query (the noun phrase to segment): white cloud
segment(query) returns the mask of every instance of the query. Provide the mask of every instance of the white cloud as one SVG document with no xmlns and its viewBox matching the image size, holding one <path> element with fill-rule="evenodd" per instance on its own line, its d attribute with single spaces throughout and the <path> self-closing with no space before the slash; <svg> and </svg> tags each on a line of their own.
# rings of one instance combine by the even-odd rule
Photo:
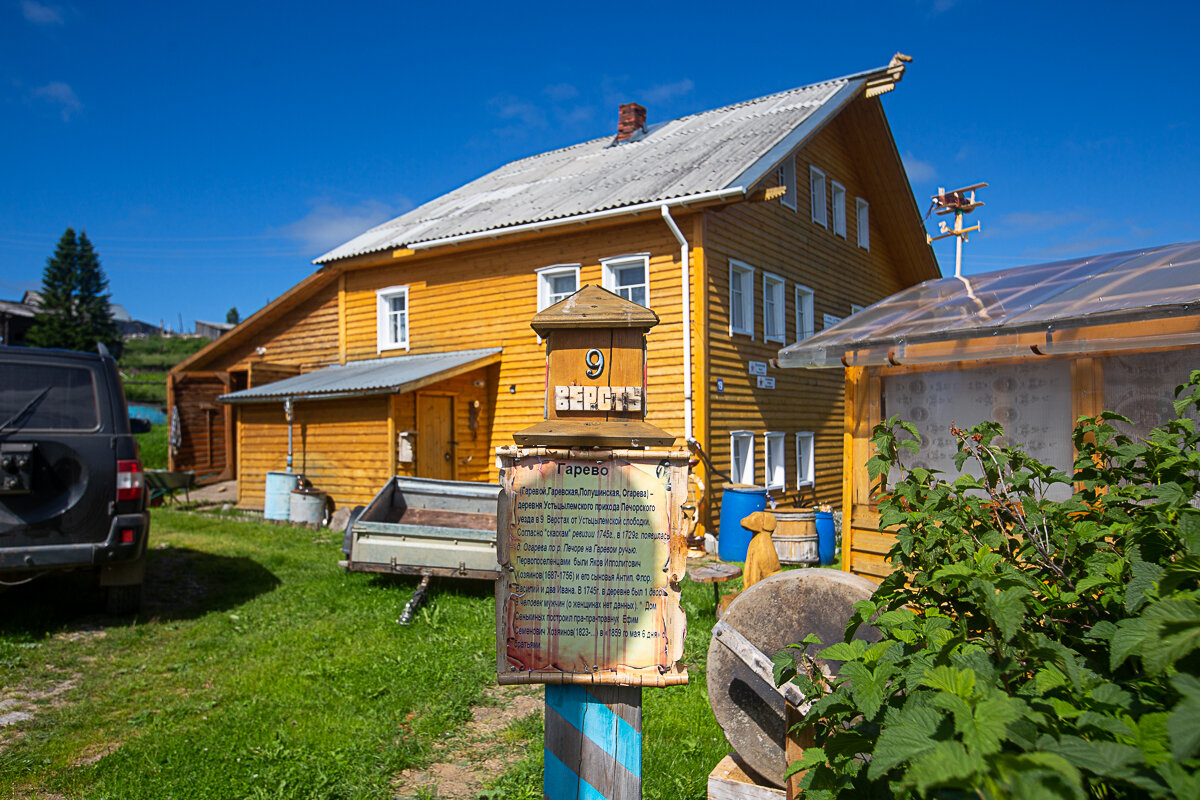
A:
<svg viewBox="0 0 1200 800">
<path fill-rule="evenodd" d="M 406 198 L 392 204 L 376 200 L 366 200 L 351 206 L 341 206 L 324 199 L 310 200 L 310 210 L 304 217 L 279 229 L 279 234 L 298 241 L 311 251 L 319 255 L 365 232 L 375 226 L 397 216 L 413 206 Z"/>
<path fill-rule="evenodd" d="M 58 105 L 60 109 L 63 120 L 68 121 L 72 115 L 82 110 L 83 106 L 72 88 L 64 82 L 55 81 L 43 86 L 33 89 L 34 96 Z"/>
<path fill-rule="evenodd" d="M 911 183 L 924 183 L 934 181 L 937 176 L 937 170 L 931 163 L 919 160 L 910 151 L 906 151 L 901 158 Z"/>
<path fill-rule="evenodd" d="M 497 96 L 489 101 L 500 118 L 506 120 L 514 120 L 527 127 L 542 128 L 546 127 L 546 117 L 544 111 L 534 104 L 512 96 Z"/>
<path fill-rule="evenodd" d="M 579 92 L 575 86 L 567 83 L 558 83 L 546 87 L 543 91 L 545 95 L 555 102 L 560 102 L 572 99 L 578 96 Z"/>
<path fill-rule="evenodd" d="M 663 103 L 690 93 L 694 87 L 694 81 L 686 78 L 672 83 L 656 85 L 640 92 L 640 103 L 645 104 Z"/>
<path fill-rule="evenodd" d="M 58 7 L 40 3 L 35 0 L 22 0 L 21 6 L 24 17 L 30 23 L 41 25 L 62 25 L 65 21 L 62 12 Z"/>
</svg>

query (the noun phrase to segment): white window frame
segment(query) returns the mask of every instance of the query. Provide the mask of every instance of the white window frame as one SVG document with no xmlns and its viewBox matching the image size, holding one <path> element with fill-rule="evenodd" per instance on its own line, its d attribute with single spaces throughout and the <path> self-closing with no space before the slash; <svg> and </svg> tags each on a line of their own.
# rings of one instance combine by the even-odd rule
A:
<svg viewBox="0 0 1200 800">
<path fill-rule="evenodd" d="M 755 485 L 754 442 L 755 437 L 753 431 L 743 430 L 735 430 L 730 433 L 730 463 L 731 467 L 730 474 L 736 484 Z M 744 463 L 738 465 L 737 453 L 737 441 L 743 441 L 746 447 Z"/>
<path fill-rule="evenodd" d="M 780 199 L 782 205 L 794 211 L 798 208 L 797 198 L 796 173 L 794 156 L 789 155 L 777 170 L 778 185 L 786 187 L 786 191 Z"/>
<path fill-rule="evenodd" d="M 865 306 L 859 304 L 851 303 L 850 306 L 850 315 L 852 316 L 857 313 L 865 310 Z"/>
<path fill-rule="evenodd" d="M 824 172 L 814 166 L 810 166 L 810 196 L 812 221 L 820 226 L 828 228 L 826 192 L 826 176 Z"/>
<path fill-rule="evenodd" d="M 559 264 L 541 268 L 536 270 L 537 280 L 537 311 L 541 311 L 553 304 L 550 300 L 552 296 L 552 278 L 565 274 L 573 274 L 575 281 L 575 292 L 580 289 L 580 264 Z"/>
<path fill-rule="evenodd" d="M 408 350 L 410 346 L 411 334 L 411 306 L 408 286 L 393 286 L 376 290 L 377 302 L 377 352 L 400 349 Z M 391 330 L 390 318 L 392 314 L 391 302 L 394 297 L 403 297 L 405 309 L 403 313 L 403 340 L 392 341 Z"/>
<path fill-rule="evenodd" d="M 644 306 L 650 308 L 650 298 L 649 281 L 650 277 L 649 254 L 644 253 L 601 259 L 602 273 L 602 286 L 609 291 L 624 296 L 621 292 L 622 288 L 627 289 L 636 288 L 637 285 L 622 287 L 617 286 L 617 271 L 633 266 L 641 265 L 643 269 L 643 283 L 639 285 L 644 289 L 645 301 Z"/>
<path fill-rule="evenodd" d="M 822 315 L 823 317 L 823 324 L 822 331 L 826 330 L 841 322 L 845 318 L 835 315 L 826 313 Z"/>
<path fill-rule="evenodd" d="M 846 220 L 846 194 L 844 186 L 836 181 L 831 181 L 832 229 L 835 234 L 845 239 L 847 235 Z"/>
<path fill-rule="evenodd" d="M 869 216 L 869 203 L 860 197 L 856 198 L 856 215 L 857 243 L 860 248 L 870 251 Z"/>
<path fill-rule="evenodd" d="M 799 341 L 815 334 L 815 314 L 814 310 L 815 294 L 810 287 L 798 284 L 795 288 L 796 320 L 796 340 Z"/>
<path fill-rule="evenodd" d="M 785 434 L 781 432 L 774 432 L 768 431 L 763 434 L 764 442 L 764 475 L 765 487 L 768 491 L 775 490 L 784 490 L 786 486 Z"/>
<path fill-rule="evenodd" d="M 815 486 L 815 438 L 812 432 L 796 432 L 795 437 L 797 473 L 797 489 Z"/>
<path fill-rule="evenodd" d="M 785 279 L 778 275 L 763 271 L 763 309 L 764 341 L 771 342 L 786 343 L 786 295 L 785 291 L 786 283 Z M 774 308 L 768 309 L 768 300 L 772 294 L 776 295 L 773 302 Z M 773 334 L 770 329 L 772 320 L 777 329 Z"/>
<path fill-rule="evenodd" d="M 754 278 L 755 268 L 734 259 L 729 260 L 729 328 L 731 336 L 736 334 L 745 335 L 754 338 Z M 744 324 L 740 327 L 735 326 L 733 279 L 735 271 L 742 275 L 742 297 L 740 301 L 743 320 Z"/>
</svg>

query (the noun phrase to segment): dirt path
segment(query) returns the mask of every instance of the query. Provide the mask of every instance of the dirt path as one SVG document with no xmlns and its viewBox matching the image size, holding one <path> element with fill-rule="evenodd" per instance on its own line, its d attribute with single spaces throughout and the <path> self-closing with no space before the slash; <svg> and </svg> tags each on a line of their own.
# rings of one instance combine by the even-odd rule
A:
<svg viewBox="0 0 1200 800">
<path fill-rule="evenodd" d="M 474 707 L 471 721 L 449 738 L 439 743 L 435 752 L 435 762 L 425 769 L 411 769 L 401 772 L 392 782 L 396 800 L 430 800 L 473 800 L 482 789 L 485 781 L 496 777 L 521 757 L 522 750 L 503 740 L 501 734 L 511 723 L 543 710 L 542 688 L 538 686 L 518 686 L 514 687 L 491 687 L 485 693 L 486 697 L 501 702 L 501 706 L 483 705 Z"/>
<path fill-rule="evenodd" d="M 0 681 L 0 754 L 25 735 L 25 726 L 41 709 L 57 706 L 67 702 L 61 697 L 76 687 L 82 674 L 48 665 L 36 679 L 30 677 L 24 682 L 13 684 Z M 56 640 L 79 641 L 107 636 L 103 629 L 88 627 L 77 631 L 57 634 L 52 638 Z"/>
</svg>

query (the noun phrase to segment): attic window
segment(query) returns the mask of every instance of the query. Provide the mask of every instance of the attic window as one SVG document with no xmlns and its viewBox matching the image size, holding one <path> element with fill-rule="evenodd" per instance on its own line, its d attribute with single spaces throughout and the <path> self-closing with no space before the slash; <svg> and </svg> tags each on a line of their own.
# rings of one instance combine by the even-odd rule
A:
<svg viewBox="0 0 1200 800">
<path fill-rule="evenodd" d="M 869 251 L 870 247 L 869 224 L 869 206 L 867 202 L 861 198 L 856 198 L 856 202 L 857 220 L 856 224 L 857 230 L 857 242 L 859 247 Z"/>
<path fill-rule="evenodd" d="M 408 286 L 395 286 L 377 290 L 377 352 L 394 349 L 409 349 L 409 325 Z"/>
<path fill-rule="evenodd" d="M 844 187 L 839 183 L 834 180 L 831 184 L 833 233 L 846 239 L 846 193 Z"/>
<path fill-rule="evenodd" d="M 781 204 L 795 211 L 797 207 L 796 174 L 794 157 L 790 156 L 781 164 L 777 171 L 778 184 L 787 190 L 780 200 Z"/>
<path fill-rule="evenodd" d="M 812 222 L 828 228 L 827 217 L 826 188 L 826 177 L 824 172 L 814 167 L 810 167 L 810 193 L 812 216 Z"/>
</svg>

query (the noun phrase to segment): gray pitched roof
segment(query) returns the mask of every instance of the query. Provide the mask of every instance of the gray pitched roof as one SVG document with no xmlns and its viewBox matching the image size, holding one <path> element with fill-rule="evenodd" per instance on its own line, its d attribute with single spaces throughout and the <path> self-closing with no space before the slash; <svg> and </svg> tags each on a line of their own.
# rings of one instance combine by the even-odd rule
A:
<svg viewBox="0 0 1200 800">
<path fill-rule="evenodd" d="M 307 373 L 220 396 L 218 400 L 224 402 L 264 402 L 286 399 L 330 399 L 351 396 L 367 396 L 411 391 L 416 384 L 449 372 L 481 366 L 495 361 L 503 348 L 496 347 L 461 351 L 387 357 L 330 366 Z"/>
<path fill-rule="evenodd" d="M 868 80 L 889 71 L 883 68 L 794 89 L 650 126 L 643 136 L 614 146 L 611 136 L 515 161 L 358 236 L 315 260 L 319 263 L 489 231 L 651 203 L 660 203 L 750 188 L 861 90 Z"/>
</svg>

